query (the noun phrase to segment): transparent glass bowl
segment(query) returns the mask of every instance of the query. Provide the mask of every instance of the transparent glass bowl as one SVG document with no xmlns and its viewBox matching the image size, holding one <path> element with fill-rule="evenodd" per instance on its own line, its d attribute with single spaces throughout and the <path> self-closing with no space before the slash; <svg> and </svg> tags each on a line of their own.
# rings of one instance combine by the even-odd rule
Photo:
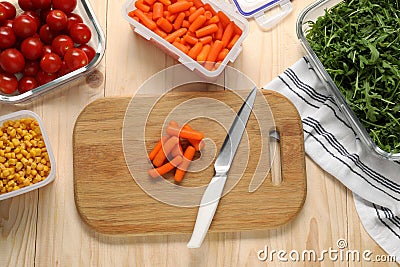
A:
<svg viewBox="0 0 400 267">
<path fill-rule="evenodd" d="M 316 22 L 317 18 L 324 15 L 326 10 L 343 1 L 341 0 L 319 0 L 305 8 L 300 15 L 297 21 L 296 28 L 298 38 L 300 41 L 308 56 L 309 61 L 313 66 L 322 83 L 329 89 L 338 105 L 347 118 L 365 146 L 369 148 L 374 154 L 392 160 L 400 161 L 400 153 L 395 154 L 384 151 L 375 144 L 365 128 L 349 106 L 340 91 L 311 47 L 311 46 L 306 37 L 309 28 L 308 21 Z"/>
<path fill-rule="evenodd" d="M 95 69 L 100 62 L 105 52 L 105 39 L 104 34 L 88 0 L 77 1 L 77 7 L 73 12 L 81 16 L 85 24 L 91 29 L 92 37 L 88 44 L 95 48 L 96 54 L 92 61 L 88 65 L 58 78 L 46 84 L 40 86 L 30 91 L 21 94 L 7 95 L 0 93 L 0 103 L 5 103 L 14 104 L 27 101 L 50 91 L 53 91 L 61 86 L 78 78 L 86 75 Z M 21 12 L 18 8 L 17 0 L 7 0 L 17 6 L 17 15 Z"/>
</svg>

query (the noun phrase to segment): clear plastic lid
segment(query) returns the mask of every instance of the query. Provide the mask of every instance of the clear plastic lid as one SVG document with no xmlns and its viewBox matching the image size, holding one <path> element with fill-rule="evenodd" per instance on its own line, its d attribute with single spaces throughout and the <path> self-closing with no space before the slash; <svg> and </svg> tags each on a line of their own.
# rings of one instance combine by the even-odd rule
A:
<svg viewBox="0 0 400 267">
<path fill-rule="evenodd" d="M 290 0 L 236 0 L 232 0 L 237 9 L 240 14 L 247 18 L 254 17 L 259 26 L 264 30 L 268 30 L 272 28 L 290 13 L 293 9 L 292 5 Z M 267 11 L 275 7 L 279 7 L 280 8 L 279 12 L 269 16 L 267 15 Z"/>
</svg>

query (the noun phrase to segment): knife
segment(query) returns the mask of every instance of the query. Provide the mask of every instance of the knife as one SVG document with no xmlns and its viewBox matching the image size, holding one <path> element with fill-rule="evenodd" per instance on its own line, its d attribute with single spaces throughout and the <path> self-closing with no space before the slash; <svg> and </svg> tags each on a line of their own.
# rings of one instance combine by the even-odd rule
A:
<svg viewBox="0 0 400 267">
<path fill-rule="evenodd" d="M 195 224 L 191 238 L 187 245 L 188 248 L 199 248 L 201 245 L 205 237 L 215 213 L 227 178 L 227 175 L 240 142 L 256 98 L 257 89 L 255 86 L 247 97 L 235 118 L 230 128 L 221 148 L 218 156 L 214 164 L 215 175 L 211 180 L 202 197 Z"/>
</svg>

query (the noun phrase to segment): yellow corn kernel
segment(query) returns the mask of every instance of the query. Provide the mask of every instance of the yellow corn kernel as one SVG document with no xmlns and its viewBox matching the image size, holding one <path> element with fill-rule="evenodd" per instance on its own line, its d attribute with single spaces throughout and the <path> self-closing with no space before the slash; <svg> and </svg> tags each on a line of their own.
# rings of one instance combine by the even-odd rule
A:
<svg viewBox="0 0 400 267">
<path fill-rule="evenodd" d="M 5 157 L 0 157 L 0 163 L 5 163 L 7 160 Z"/>
<path fill-rule="evenodd" d="M 40 164 L 37 164 L 36 170 L 41 171 L 45 168 L 44 167 L 43 164 L 39 163 Z"/>
<path fill-rule="evenodd" d="M 32 177 L 33 176 L 36 176 L 37 174 L 37 170 L 33 169 L 31 172 Z"/>
<path fill-rule="evenodd" d="M 24 158 L 23 159 L 22 157 L 21 162 L 23 165 L 27 165 L 28 163 L 28 159 Z"/>
<path fill-rule="evenodd" d="M 14 186 L 12 190 L 15 191 L 21 188 L 17 185 L 15 186 Z"/>
<path fill-rule="evenodd" d="M 20 153 L 18 154 L 16 154 L 16 159 L 21 160 L 23 157 L 24 156 Z"/>
<path fill-rule="evenodd" d="M 6 153 L 10 153 L 12 149 L 11 147 L 6 147 L 5 150 Z"/>
<path fill-rule="evenodd" d="M 27 166 L 26 169 L 26 174 L 29 174 L 27 175 L 31 174 L 31 170 L 32 172 L 31 166 Z"/>
<path fill-rule="evenodd" d="M 12 140 L 12 144 L 13 143 L 15 147 L 19 145 L 20 143 L 20 142 L 17 138 L 13 138 Z"/>
<path fill-rule="evenodd" d="M 8 159 L 10 160 L 8 161 L 10 165 L 16 165 L 17 164 L 17 160 L 13 158 L 10 158 L 12 159 Z"/>
<path fill-rule="evenodd" d="M 2 173 L 3 177 L 7 177 L 11 174 L 9 169 L 6 169 L 2 171 Z"/>
<path fill-rule="evenodd" d="M 44 169 L 42 169 L 46 172 L 50 172 L 48 171 L 50 170 L 48 166 L 44 166 Z"/>
<path fill-rule="evenodd" d="M 21 162 L 17 162 L 16 164 L 16 168 L 18 171 L 22 169 L 23 168 L 23 164 Z"/>
<path fill-rule="evenodd" d="M 30 180 L 29 179 L 25 179 L 23 182 L 23 185 L 26 186 L 30 185 Z"/>
</svg>

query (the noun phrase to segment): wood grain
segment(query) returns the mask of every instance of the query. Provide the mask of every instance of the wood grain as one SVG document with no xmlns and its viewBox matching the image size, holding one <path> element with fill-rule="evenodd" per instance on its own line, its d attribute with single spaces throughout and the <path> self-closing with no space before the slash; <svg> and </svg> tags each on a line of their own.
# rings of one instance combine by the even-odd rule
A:
<svg viewBox="0 0 400 267">
<path fill-rule="evenodd" d="M 85 222 L 97 231 L 110 234 L 131 234 L 142 235 L 146 234 L 191 233 L 197 213 L 197 207 L 178 207 L 163 203 L 146 194 L 137 184 L 138 179 L 150 179 L 146 177 L 136 177 L 136 183 L 132 178 L 124 159 L 121 136 L 124 117 L 130 98 L 104 98 L 91 103 L 79 116 L 75 126 L 73 143 L 74 155 L 74 176 L 75 200 L 78 211 Z M 248 123 L 247 132 L 250 143 L 250 157 L 242 178 L 236 185 L 228 180 L 226 188 L 234 188 L 222 198 L 209 232 L 225 232 L 266 229 L 276 227 L 292 220 L 300 210 L 304 202 L 306 191 L 306 179 L 302 127 L 298 112 L 288 100 L 277 93 L 265 91 L 264 94 L 272 110 L 277 128 L 281 135 L 282 153 L 282 170 L 283 182 L 279 185 L 273 186 L 270 175 L 256 192 L 248 193 L 248 186 L 257 165 L 260 154 L 261 137 L 256 118 L 252 115 Z M 146 140 L 150 149 L 157 141 L 157 133 L 168 113 L 177 105 L 192 98 L 209 97 L 221 101 L 238 110 L 242 103 L 242 98 L 230 91 L 223 91 L 216 93 L 179 93 L 167 94 L 157 102 L 148 118 L 148 126 L 146 130 Z M 189 174 L 181 185 L 194 187 L 207 185 L 213 175 L 213 166 L 209 165 L 205 170 Z M 206 130 L 205 136 L 215 140 L 218 147 L 222 145 L 226 132 L 217 127 L 209 127 L 210 121 L 197 121 L 197 128 Z M 158 98 L 152 97 L 140 97 L 140 103 L 155 103 Z M 248 147 L 240 146 L 236 155 L 244 155 Z M 172 188 L 162 194 L 176 194 L 176 188 Z M 135 156 L 132 161 L 137 162 L 139 158 Z M 204 189 L 198 197 L 199 201 Z M 135 105 L 135 109 L 142 109 Z M 129 127 L 125 121 L 125 127 Z"/>
</svg>

